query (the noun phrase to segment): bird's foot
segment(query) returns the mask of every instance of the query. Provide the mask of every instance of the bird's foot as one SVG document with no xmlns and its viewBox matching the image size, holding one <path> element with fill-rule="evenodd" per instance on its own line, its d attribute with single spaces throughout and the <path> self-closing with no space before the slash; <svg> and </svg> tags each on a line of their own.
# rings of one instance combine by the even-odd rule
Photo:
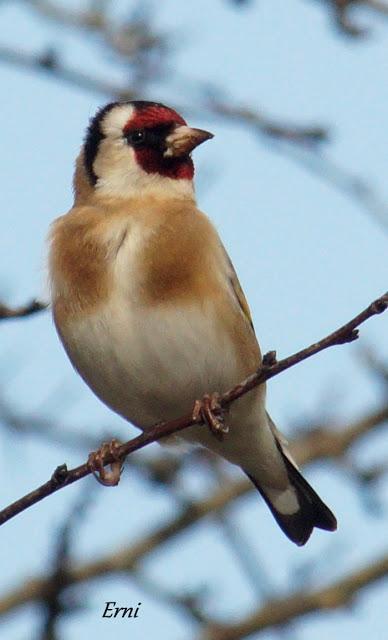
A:
<svg viewBox="0 0 388 640">
<path fill-rule="evenodd" d="M 221 442 L 224 435 L 228 433 L 229 429 L 225 422 L 225 412 L 220 401 L 221 398 L 219 393 L 215 392 L 211 394 L 205 394 L 202 400 L 196 400 L 194 405 L 192 417 L 195 420 L 201 419 L 209 428 L 212 434 L 216 436 Z"/>
<path fill-rule="evenodd" d="M 118 455 L 118 450 L 120 446 L 120 442 L 116 439 L 113 439 L 109 442 L 104 442 L 98 450 L 90 453 L 88 459 L 88 466 L 97 480 L 105 486 L 117 486 L 120 480 L 122 468 L 122 462 Z M 109 465 L 111 470 L 107 470 L 104 465 L 105 460 L 109 456 L 115 460 Z"/>
</svg>

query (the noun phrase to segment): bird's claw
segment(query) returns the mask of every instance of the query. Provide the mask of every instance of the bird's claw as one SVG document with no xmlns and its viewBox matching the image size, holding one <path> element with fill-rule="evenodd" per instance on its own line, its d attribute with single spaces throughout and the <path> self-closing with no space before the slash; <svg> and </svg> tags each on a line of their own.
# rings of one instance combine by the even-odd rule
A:
<svg viewBox="0 0 388 640">
<path fill-rule="evenodd" d="M 222 441 L 224 435 L 228 433 L 229 428 L 225 423 L 224 410 L 220 401 L 220 394 L 216 392 L 209 394 L 205 394 L 202 400 L 196 400 L 194 405 L 192 417 L 196 421 L 200 419 L 203 422 L 208 426 L 212 434 Z"/>
<path fill-rule="evenodd" d="M 98 450 L 90 453 L 88 459 L 88 466 L 97 480 L 105 486 L 117 486 L 120 480 L 122 468 L 122 462 L 118 455 L 118 450 L 120 443 L 117 439 L 113 439 L 109 442 L 104 442 Z M 105 459 L 109 456 L 115 460 L 109 465 L 111 470 L 107 470 L 104 465 Z"/>
</svg>

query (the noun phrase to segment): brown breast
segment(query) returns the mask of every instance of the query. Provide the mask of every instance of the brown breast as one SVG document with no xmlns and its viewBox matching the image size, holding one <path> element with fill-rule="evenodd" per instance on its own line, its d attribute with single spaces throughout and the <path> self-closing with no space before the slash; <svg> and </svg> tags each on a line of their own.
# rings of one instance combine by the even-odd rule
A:
<svg viewBox="0 0 388 640">
<path fill-rule="evenodd" d="M 104 226 L 106 222 L 98 209 L 80 207 L 60 218 L 54 223 L 51 235 L 50 266 L 50 274 L 53 291 L 53 304 L 55 317 L 59 315 L 64 319 L 69 314 L 77 314 L 89 312 L 104 300 L 108 296 L 110 278 L 107 247 L 101 240 L 104 235 Z"/>
<path fill-rule="evenodd" d="M 183 204 L 178 201 L 170 202 L 148 212 L 146 221 L 155 231 L 149 235 L 142 251 L 139 271 L 142 275 L 142 288 L 145 304 L 151 305 L 167 302 L 172 303 L 180 301 L 201 300 L 205 299 L 210 295 L 217 296 L 217 286 L 216 272 L 219 261 L 223 259 L 222 250 L 215 230 L 207 218 L 195 208 L 194 203 L 187 202 Z"/>
</svg>

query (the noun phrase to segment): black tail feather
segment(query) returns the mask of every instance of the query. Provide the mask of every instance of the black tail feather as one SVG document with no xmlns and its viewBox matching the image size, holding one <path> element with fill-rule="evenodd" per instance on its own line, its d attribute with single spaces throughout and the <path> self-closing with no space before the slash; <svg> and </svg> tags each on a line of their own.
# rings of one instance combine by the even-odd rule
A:
<svg viewBox="0 0 388 640">
<path fill-rule="evenodd" d="M 300 509 L 292 514 L 283 514 L 276 509 L 266 494 L 262 486 L 249 474 L 247 474 L 264 499 L 280 527 L 289 539 L 301 547 L 306 543 L 315 527 L 329 531 L 334 531 L 337 527 L 337 522 L 335 516 L 331 511 L 324 503 L 298 470 L 282 451 L 281 451 L 290 481 L 290 483 L 296 491 Z"/>
</svg>

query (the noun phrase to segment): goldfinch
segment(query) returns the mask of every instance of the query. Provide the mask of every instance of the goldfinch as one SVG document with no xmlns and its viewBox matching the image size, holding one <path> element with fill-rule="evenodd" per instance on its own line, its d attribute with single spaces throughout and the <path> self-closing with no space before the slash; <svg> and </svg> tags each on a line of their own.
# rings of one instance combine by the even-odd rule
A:
<svg viewBox="0 0 388 640">
<path fill-rule="evenodd" d="M 229 431 L 221 440 L 204 426 L 196 425 L 180 433 L 181 438 L 206 447 L 242 469 L 258 489 L 284 533 L 297 545 L 304 545 L 315 527 L 331 531 L 336 529 L 336 518 L 301 475 L 284 447 L 284 442 L 265 409 L 265 386 L 261 385 L 231 405 L 224 424 L 212 415 L 217 396 L 213 392 L 224 392 L 260 367 L 261 356 L 249 309 L 232 264 L 213 225 L 197 207 L 193 187 L 194 166 L 190 153 L 200 144 L 213 137 L 209 132 L 190 127 L 176 111 L 160 103 L 133 101 L 111 103 L 100 109 L 90 122 L 76 165 L 74 181 L 75 200 L 72 209 L 53 223 L 50 239 L 49 267 L 53 316 L 57 331 L 72 364 L 90 388 L 107 406 L 142 430 L 185 414 L 195 406 L 201 410 L 213 430 Z M 195 402 L 209 394 L 202 403 Z"/>
</svg>

